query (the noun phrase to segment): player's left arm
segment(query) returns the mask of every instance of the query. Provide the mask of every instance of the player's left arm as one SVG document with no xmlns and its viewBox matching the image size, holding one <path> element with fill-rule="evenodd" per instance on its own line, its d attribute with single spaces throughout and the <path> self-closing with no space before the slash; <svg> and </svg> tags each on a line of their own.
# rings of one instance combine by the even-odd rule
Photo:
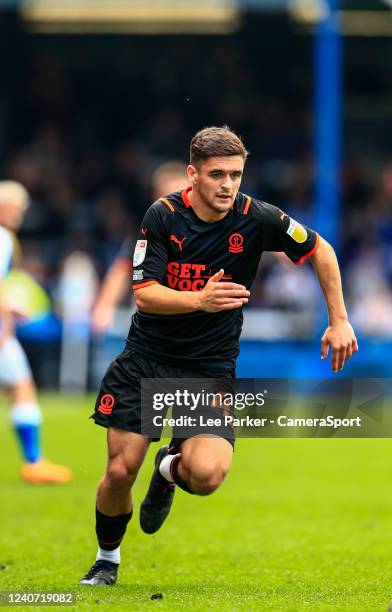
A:
<svg viewBox="0 0 392 612">
<path fill-rule="evenodd" d="M 357 341 L 353 330 L 349 322 L 344 302 L 339 267 L 335 253 L 331 245 L 311 229 L 299 223 L 284 212 L 271 204 L 255 200 L 252 214 L 261 224 L 261 231 L 263 251 L 284 251 L 295 265 L 302 265 L 308 258 L 312 262 L 325 297 L 329 316 L 329 324 L 322 338 L 321 345 L 322 359 L 327 358 L 330 346 L 332 351 L 331 362 L 333 372 L 338 372 L 343 368 L 345 361 L 351 357 L 358 349 Z"/>
<path fill-rule="evenodd" d="M 358 343 L 353 329 L 349 321 L 344 302 L 339 266 L 333 247 L 319 235 L 319 244 L 317 250 L 309 257 L 317 276 L 322 290 L 324 294 L 328 311 L 328 326 L 321 340 L 321 359 L 327 358 L 331 346 L 331 365 L 334 373 L 343 369 L 345 361 L 358 351 Z"/>
</svg>

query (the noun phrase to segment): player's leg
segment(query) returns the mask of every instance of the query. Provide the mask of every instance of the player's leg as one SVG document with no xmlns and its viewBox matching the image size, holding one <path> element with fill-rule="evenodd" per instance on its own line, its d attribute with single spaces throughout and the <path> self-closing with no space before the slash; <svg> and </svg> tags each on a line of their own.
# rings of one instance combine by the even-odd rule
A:
<svg viewBox="0 0 392 612">
<path fill-rule="evenodd" d="M 14 430 L 20 444 L 24 460 L 21 470 L 22 477 L 27 481 L 34 484 L 65 483 L 71 479 L 71 472 L 67 467 L 57 465 L 43 459 L 41 444 L 41 429 L 42 417 L 35 386 L 24 351 L 16 338 L 10 337 L 2 345 L 0 351 L 0 383 L 8 389 L 11 407 L 11 419 Z"/>
<path fill-rule="evenodd" d="M 154 471 L 150 483 L 149 488 L 140 508 L 140 526 L 145 533 L 151 534 L 156 532 L 162 525 L 169 513 L 173 502 L 175 491 L 175 482 L 167 479 L 163 477 L 160 471 L 160 467 L 162 463 L 169 455 L 169 450 L 167 446 L 162 446 L 156 454 Z M 176 455 L 171 455 L 172 460 Z"/>
<path fill-rule="evenodd" d="M 96 503 L 96 532 L 99 546 L 96 562 L 81 580 L 81 584 L 112 586 L 116 581 L 118 568 L 120 561 L 120 544 L 132 514 L 131 488 L 135 480 L 148 448 L 149 439 L 141 435 L 141 399 L 140 378 L 149 376 L 145 363 L 134 355 L 133 351 L 125 349 L 110 365 L 102 381 L 92 417 L 97 424 L 107 428 L 108 456 L 106 471 L 98 487 Z"/>
<path fill-rule="evenodd" d="M 41 436 L 41 430 L 42 416 L 35 392 L 34 386 L 30 377 L 28 377 L 18 382 L 9 388 L 9 397 L 11 408 L 11 420 L 14 431 L 18 439 L 20 445 L 24 460 L 28 464 L 32 464 L 42 459 Z"/>
<path fill-rule="evenodd" d="M 132 504 L 131 489 L 148 449 L 149 440 L 139 434 L 115 428 L 108 428 L 108 459 L 105 473 L 98 487 L 96 503 L 96 533 L 98 541 L 98 549 L 96 561 L 92 567 L 81 580 L 81 584 L 110 586 L 116 582 L 118 569 L 120 561 L 120 546 L 128 524 L 132 516 Z"/>
<path fill-rule="evenodd" d="M 108 443 L 108 459 L 105 473 L 99 484 L 97 494 L 97 507 L 104 515 L 113 516 L 132 512 L 132 507 L 131 488 L 136 478 L 138 472 L 142 464 L 149 446 L 149 439 L 139 434 L 115 428 L 109 428 L 107 437 Z"/>
<path fill-rule="evenodd" d="M 170 510 L 174 493 L 174 485 L 176 484 L 186 492 L 199 495 L 209 495 L 219 487 L 226 475 L 230 467 L 233 453 L 233 447 L 231 442 L 224 438 L 216 436 L 206 437 L 196 436 L 183 441 L 179 446 L 170 449 L 163 447 L 158 451 L 155 462 L 155 468 L 147 494 L 141 506 L 140 517 L 141 528 L 147 533 L 154 533 L 161 527 Z"/>
<path fill-rule="evenodd" d="M 185 491 L 204 496 L 213 493 L 222 483 L 230 468 L 233 454 L 233 445 L 226 439 L 214 436 L 208 437 L 195 436 L 186 440 L 181 444 L 181 452 L 173 460 L 169 457 L 159 469 L 169 479 L 171 479 Z"/>
</svg>

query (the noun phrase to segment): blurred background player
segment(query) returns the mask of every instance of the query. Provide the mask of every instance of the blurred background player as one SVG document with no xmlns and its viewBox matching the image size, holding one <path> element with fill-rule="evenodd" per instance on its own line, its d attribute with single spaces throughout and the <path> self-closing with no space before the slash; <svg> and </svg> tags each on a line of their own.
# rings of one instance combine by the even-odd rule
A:
<svg viewBox="0 0 392 612">
<path fill-rule="evenodd" d="M 106 273 L 92 313 L 91 322 L 93 333 L 100 335 L 113 325 L 115 309 L 118 304 L 129 292 L 131 283 L 133 246 L 131 238 L 126 238 L 116 258 Z M 153 202 L 163 195 L 170 194 L 184 188 L 188 184 L 188 180 L 186 171 L 187 167 L 185 163 L 178 161 L 169 161 L 158 166 L 152 177 L 152 196 Z"/>
<path fill-rule="evenodd" d="M 35 386 L 26 356 L 14 333 L 14 315 L 16 308 L 11 306 L 7 300 L 7 277 L 14 266 L 18 264 L 20 253 L 20 247 L 14 234 L 20 227 L 29 203 L 28 193 L 21 184 L 11 181 L 1 181 L 0 186 L 0 387 L 7 389 L 12 409 L 11 418 L 13 427 L 21 446 L 24 462 L 21 468 L 21 475 L 24 480 L 33 484 L 65 483 L 71 480 L 71 471 L 67 467 L 55 464 L 43 458 L 41 444 L 41 426 L 42 418 Z"/>
</svg>

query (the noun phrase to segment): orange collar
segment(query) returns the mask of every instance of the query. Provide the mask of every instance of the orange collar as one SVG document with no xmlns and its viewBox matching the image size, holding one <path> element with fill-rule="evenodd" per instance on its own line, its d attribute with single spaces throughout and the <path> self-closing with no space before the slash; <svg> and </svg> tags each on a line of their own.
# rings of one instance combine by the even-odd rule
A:
<svg viewBox="0 0 392 612">
<path fill-rule="evenodd" d="M 192 190 L 192 186 L 188 186 L 185 190 L 182 191 L 182 199 L 184 204 L 188 209 L 191 205 L 191 203 L 188 195 L 191 190 Z"/>
</svg>

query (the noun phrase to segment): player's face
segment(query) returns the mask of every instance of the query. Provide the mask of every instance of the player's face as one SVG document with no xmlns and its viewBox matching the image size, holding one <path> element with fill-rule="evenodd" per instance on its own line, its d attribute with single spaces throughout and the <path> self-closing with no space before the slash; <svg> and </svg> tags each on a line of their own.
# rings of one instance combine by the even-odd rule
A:
<svg viewBox="0 0 392 612">
<path fill-rule="evenodd" d="M 18 231 L 22 223 L 25 211 L 25 207 L 12 203 L 4 203 L 0 205 L 0 224 L 12 231 Z"/>
<path fill-rule="evenodd" d="M 188 176 L 191 183 L 195 196 L 202 201 L 205 207 L 219 214 L 226 213 L 232 206 L 238 192 L 241 182 L 244 166 L 244 159 L 240 156 L 228 156 L 226 157 L 211 157 L 201 163 L 196 167 L 192 165 L 188 166 Z"/>
</svg>

